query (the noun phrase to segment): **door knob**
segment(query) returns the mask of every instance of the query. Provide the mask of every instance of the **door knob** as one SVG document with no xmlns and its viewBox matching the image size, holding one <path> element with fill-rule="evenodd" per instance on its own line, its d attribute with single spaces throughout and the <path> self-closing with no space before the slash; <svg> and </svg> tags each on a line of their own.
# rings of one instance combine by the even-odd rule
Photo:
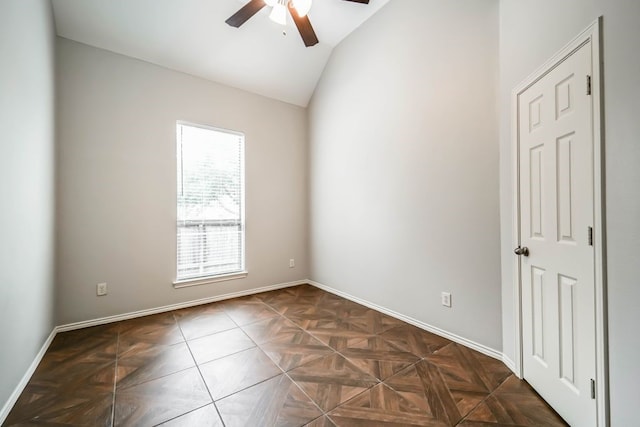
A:
<svg viewBox="0 0 640 427">
<path fill-rule="evenodd" d="M 529 255 L 529 249 L 526 247 L 522 247 L 518 246 L 514 251 L 515 254 L 518 255 L 523 255 L 526 257 L 530 256 Z"/>
</svg>

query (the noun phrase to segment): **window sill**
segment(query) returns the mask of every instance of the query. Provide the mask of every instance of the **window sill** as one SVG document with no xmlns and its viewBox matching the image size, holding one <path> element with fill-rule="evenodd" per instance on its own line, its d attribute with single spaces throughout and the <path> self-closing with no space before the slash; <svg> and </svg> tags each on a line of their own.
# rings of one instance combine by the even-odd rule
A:
<svg viewBox="0 0 640 427">
<path fill-rule="evenodd" d="M 173 285 L 176 289 L 188 287 L 204 285 L 225 281 L 239 279 L 247 277 L 248 273 L 247 271 L 242 271 L 242 272 L 213 276 L 201 278 L 187 279 L 173 282 Z"/>
</svg>

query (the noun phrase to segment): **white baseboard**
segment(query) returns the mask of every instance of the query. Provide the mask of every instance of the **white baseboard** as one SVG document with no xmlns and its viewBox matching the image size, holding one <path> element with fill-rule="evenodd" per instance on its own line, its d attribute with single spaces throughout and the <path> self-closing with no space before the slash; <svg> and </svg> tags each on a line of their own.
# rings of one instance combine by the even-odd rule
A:
<svg viewBox="0 0 640 427">
<path fill-rule="evenodd" d="M 320 283 L 310 280 L 307 283 L 326 291 L 381 312 L 395 318 L 427 331 L 448 339 L 455 342 L 484 354 L 490 357 L 503 361 L 504 357 L 503 353 L 484 345 L 441 329 L 418 320 L 386 308 L 374 303 L 362 299 Z"/>
<path fill-rule="evenodd" d="M 19 383 L 0 411 L 0 425 L 2 425 L 28 383 L 57 333 L 74 330 L 116 322 L 118 321 L 181 309 L 223 300 L 235 298 L 309 283 L 306 279 L 292 282 L 283 283 L 237 292 L 220 295 L 161 307 L 133 312 L 57 326 L 55 326 Z"/>
<path fill-rule="evenodd" d="M 501 361 L 517 376 L 519 376 L 516 371 L 516 365 L 514 361 L 506 355 L 504 354 L 503 353 Z"/>
<path fill-rule="evenodd" d="M 0 410 L 0 425 L 2 425 L 20 396 L 24 389 L 27 385 L 32 376 L 49 347 L 55 337 L 57 332 L 55 326 L 54 328 L 43 344 L 36 356 L 9 398 Z"/>
<path fill-rule="evenodd" d="M 308 280 L 301 280 L 283 283 L 231 293 L 160 307 L 78 322 L 58 326 L 54 328 L 10 397 L 0 411 L 0 425 L 3 423 L 29 381 L 57 333 L 90 327 L 181 309 L 244 296 L 306 284 L 310 284 L 318 288 L 381 312 L 425 330 L 480 352 L 493 358 L 500 360 L 513 371 L 515 371 L 515 363 L 501 352 L 433 326 L 378 305 L 314 281 Z"/>
<path fill-rule="evenodd" d="M 155 308 L 142 310 L 111 316 L 57 326 L 57 332 L 63 332 L 111 323 L 166 312 L 210 303 L 224 300 L 236 298 L 299 285 L 308 284 L 307 280 L 296 281 L 283 283 L 242 291 L 194 300 L 182 303 L 173 304 Z"/>
</svg>

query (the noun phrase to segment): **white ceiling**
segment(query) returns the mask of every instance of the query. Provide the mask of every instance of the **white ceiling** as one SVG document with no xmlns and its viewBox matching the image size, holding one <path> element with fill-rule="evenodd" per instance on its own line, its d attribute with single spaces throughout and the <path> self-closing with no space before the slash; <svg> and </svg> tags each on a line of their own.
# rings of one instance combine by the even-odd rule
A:
<svg viewBox="0 0 640 427">
<path fill-rule="evenodd" d="M 265 8 L 239 28 L 229 27 L 224 21 L 249 0 L 52 0 L 57 31 L 60 36 L 252 92 L 301 106 L 307 105 L 333 48 L 348 35 L 386 4 L 390 0 L 373 0 L 367 5 L 340 0 L 314 0 L 309 17 L 321 43 L 309 48 L 305 47 L 290 17 L 288 27 L 282 27 L 272 22 L 268 17 L 269 8 Z"/>
</svg>

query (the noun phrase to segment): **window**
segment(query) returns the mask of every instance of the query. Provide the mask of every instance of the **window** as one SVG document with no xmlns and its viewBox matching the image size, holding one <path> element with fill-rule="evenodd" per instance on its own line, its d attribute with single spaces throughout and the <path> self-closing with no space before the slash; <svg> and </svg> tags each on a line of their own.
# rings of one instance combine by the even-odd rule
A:
<svg viewBox="0 0 640 427">
<path fill-rule="evenodd" d="M 236 273 L 244 273 L 244 138 L 243 134 L 202 126 L 177 123 L 177 169 L 178 173 L 177 222 L 177 283 L 208 278 L 231 278 Z"/>
</svg>

